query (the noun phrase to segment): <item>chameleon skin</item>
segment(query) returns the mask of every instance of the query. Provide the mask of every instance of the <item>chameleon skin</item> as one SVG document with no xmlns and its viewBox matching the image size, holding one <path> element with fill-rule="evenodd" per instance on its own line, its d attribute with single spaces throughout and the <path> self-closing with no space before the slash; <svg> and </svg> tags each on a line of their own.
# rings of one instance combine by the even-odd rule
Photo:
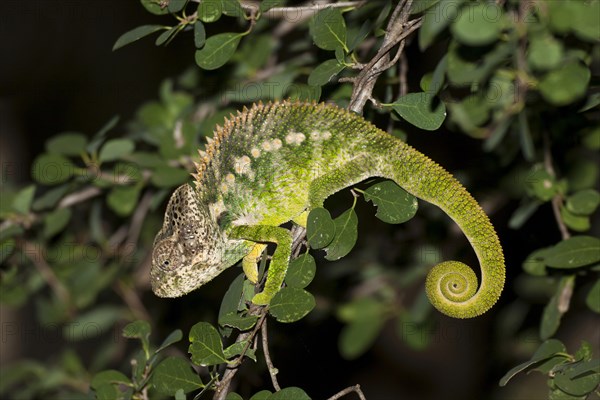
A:
<svg viewBox="0 0 600 400">
<path fill-rule="evenodd" d="M 303 224 L 309 211 L 322 205 L 326 198 L 335 192 L 371 177 L 389 178 L 418 198 L 438 206 L 459 225 L 475 251 L 481 267 L 481 284 L 472 269 L 458 261 L 447 261 L 433 267 L 426 278 L 426 291 L 431 302 L 439 311 L 452 317 L 467 318 L 481 315 L 495 304 L 504 286 L 505 272 L 503 252 L 498 238 L 486 214 L 461 184 L 440 166 L 402 141 L 382 131 L 358 115 L 329 104 L 283 102 L 255 105 L 250 109 L 245 109 L 219 127 L 197 166 L 194 187 L 186 184 L 178 188 L 169 201 L 163 226 L 155 240 L 152 260 L 151 279 L 154 294 L 163 297 L 177 297 L 196 289 L 242 259 L 246 276 L 256 282 L 256 259 L 266 242 L 277 243 L 268 272 L 264 290 L 253 298 L 255 304 L 267 304 L 280 288 L 289 262 L 291 247 L 291 232 L 279 226 L 291 220 Z"/>
</svg>

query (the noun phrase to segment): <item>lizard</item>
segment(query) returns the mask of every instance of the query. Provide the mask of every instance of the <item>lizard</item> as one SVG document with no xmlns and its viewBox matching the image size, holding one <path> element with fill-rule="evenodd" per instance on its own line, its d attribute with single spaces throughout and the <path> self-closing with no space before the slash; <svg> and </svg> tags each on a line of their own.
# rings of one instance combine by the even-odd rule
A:
<svg viewBox="0 0 600 400">
<path fill-rule="evenodd" d="M 488 217 L 473 197 L 453 176 L 432 160 L 400 139 L 383 131 L 357 114 L 328 103 L 303 102 L 286 100 L 246 107 L 217 127 L 213 138 L 209 138 L 204 151 L 200 151 L 201 160 L 196 166 L 193 185 L 184 184 L 175 190 L 168 203 L 162 227 L 154 240 L 152 256 L 151 281 L 153 292 L 160 297 L 178 297 L 198 288 L 241 260 L 243 269 L 249 280 L 256 284 L 258 277 L 256 262 L 268 242 L 276 245 L 270 262 L 262 292 L 255 294 L 251 301 L 258 305 L 267 305 L 282 286 L 291 255 L 292 239 L 290 230 L 280 226 L 291 221 L 305 226 L 309 210 L 323 206 L 324 201 L 334 193 L 372 177 L 390 179 L 417 198 L 438 206 L 459 226 L 475 251 L 480 265 L 480 284 L 474 270 L 460 261 L 446 261 L 433 266 L 426 277 L 425 288 L 430 301 L 441 313 L 458 318 L 470 318 L 484 313 L 498 301 L 504 285 L 505 271 L 503 251 L 498 237 Z"/>
</svg>

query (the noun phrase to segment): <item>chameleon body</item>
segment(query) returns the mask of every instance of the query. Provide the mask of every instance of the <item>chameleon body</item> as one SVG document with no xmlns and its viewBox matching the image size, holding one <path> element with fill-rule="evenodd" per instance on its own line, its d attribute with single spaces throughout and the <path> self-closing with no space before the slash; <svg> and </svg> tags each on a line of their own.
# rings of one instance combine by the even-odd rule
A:
<svg viewBox="0 0 600 400">
<path fill-rule="evenodd" d="M 168 204 L 163 226 L 155 239 L 152 261 L 151 278 L 154 294 L 163 297 L 177 297 L 196 289 L 242 259 L 245 273 L 252 282 L 257 280 L 256 261 L 267 243 L 276 243 L 263 292 L 256 294 L 252 302 L 267 305 L 282 286 L 290 256 L 292 241 L 291 232 L 279 226 L 290 221 L 305 224 L 308 211 L 320 206 L 329 195 L 371 177 L 389 178 L 418 198 L 438 206 L 458 224 L 473 247 L 480 263 L 481 284 L 471 268 L 460 262 L 448 261 L 437 265 L 429 272 L 426 282 L 426 290 L 430 300 L 437 309 L 451 317 L 466 318 L 480 315 L 492 307 L 499 297 L 504 284 L 505 272 L 503 253 L 497 236 L 486 214 L 461 184 L 440 166 L 402 141 L 382 131 L 358 115 L 329 104 L 277 102 L 245 109 L 217 128 L 214 138 L 209 141 L 201 163 L 197 164 L 194 187 L 186 184 L 176 189 Z"/>
</svg>

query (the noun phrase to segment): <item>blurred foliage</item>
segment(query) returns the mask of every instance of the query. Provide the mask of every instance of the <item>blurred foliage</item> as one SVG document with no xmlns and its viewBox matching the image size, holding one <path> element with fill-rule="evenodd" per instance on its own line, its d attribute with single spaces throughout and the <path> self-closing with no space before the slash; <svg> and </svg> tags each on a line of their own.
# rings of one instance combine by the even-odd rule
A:
<svg viewBox="0 0 600 400">
<path fill-rule="evenodd" d="M 276 375 L 253 344 L 268 314 L 281 324 L 301 320 L 316 307 L 320 315 L 335 316 L 344 326 L 339 337 L 339 352 L 349 360 L 365 354 L 388 323 L 397 325 L 398 338 L 415 350 L 429 347 L 438 318 L 422 292 L 408 301 L 401 294 L 421 287 L 428 268 L 439 260 L 442 243 L 450 241 L 458 254 L 466 244 L 443 234 L 418 240 L 395 261 L 402 269 L 377 256 L 376 249 L 359 245 L 352 256 L 339 261 L 344 270 L 324 271 L 319 279 L 342 283 L 310 285 L 319 263 L 307 252 L 292 261 L 285 286 L 266 310 L 248 304 L 255 288 L 241 274 L 225 292 L 215 325 L 200 320 L 188 332 L 190 359 L 173 348 L 185 336 L 175 320 L 167 324 L 141 300 L 149 292 L 148 268 L 153 236 L 160 226 L 165 201 L 176 186 L 188 181 L 204 137 L 231 112 L 251 103 L 284 98 L 331 101 L 346 107 L 353 99 L 354 79 L 389 38 L 389 21 L 402 13 L 421 24 L 414 44 L 381 75 L 369 94 L 375 106 L 364 109 L 365 117 L 404 139 L 443 127 L 482 142 L 487 164 L 464 170 L 465 180 L 486 176 L 468 185 L 477 195 L 491 199 L 491 219 L 500 207 L 513 210 L 506 224 L 515 233 L 546 238 L 548 226 L 531 221 L 534 216 L 552 221 L 554 243 L 528 242 L 521 272 L 510 264 L 506 294 L 517 298 L 497 305 L 498 353 L 531 335 L 523 314 L 538 320 L 538 347 L 529 360 L 511 369 L 500 382 L 503 387 L 517 373 L 534 370 L 548 376 L 550 399 L 584 399 L 599 395 L 600 365 L 587 341 L 572 355 L 557 338 L 563 316 L 571 312 L 600 313 L 600 241 L 598 237 L 598 191 L 600 24 L 600 0 L 515 1 L 420 0 L 403 10 L 393 1 L 353 2 L 343 7 L 305 7 L 291 17 L 284 1 L 264 1 L 255 6 L 233 0 L 141 0 L 141 5 L 165 24 L 138 26 L 116 40 L 114 50 L 152 35 L 158 47 L 176 39 L 190 42 L 190 68 L 179 77 L 166 79 L 160 86 L 158 98 L 140 106 L 133 120 L 121 122 L 116 116 L 96 133 L 64 132 L 51 138 L 31 166 L 32 182 L 22 187 L 3 184 L 0 208 L 0 301 L 17 309 L 33 306 L 39 326 L 57 326 L 66 344 L 51 360 L 22 360 L 1 371 L 0 396 L 19 399 L 40 398 L 198 398 L 223 380 L 225 367 L 247 362 Z M 404 223 L 417 213 L 417 200 L 389 181 L 353 189 L 354 205 L 333 218 L 327 209 L 314 209 L 309 217 L 307 247 L 326 250 L 326 260 L 338 260 L 352 250 L 360 233 L 356 209 L 359 196 L 377 207 L 376 216 L 387 223 Z M 276 392 L 261 390 L 250 399 L 309 398 L 301 388 L 290 387 Z M 101 343 L 85 361 L 74 349 L 77 343 L 92 338 Z M 434 62 L 430 72 L 411 59 L 417 48 Z M 106 334 L 116 327 L 122 328 L 122 337 L 137 340 L 137 347 Z M 407 68 L 419 83 L 419 87 L 406 87 Z M 151 326 L 167 332 L 162 340 L 151 332 Z M 402 332 L 408 324 L 416 335 Z M 517 355 L 504 362 L 519 363 Z M 535 306 L 542 296 L 544 309 Z M 227 399 L 242 398 L 231 392 Z"/>
</svg>

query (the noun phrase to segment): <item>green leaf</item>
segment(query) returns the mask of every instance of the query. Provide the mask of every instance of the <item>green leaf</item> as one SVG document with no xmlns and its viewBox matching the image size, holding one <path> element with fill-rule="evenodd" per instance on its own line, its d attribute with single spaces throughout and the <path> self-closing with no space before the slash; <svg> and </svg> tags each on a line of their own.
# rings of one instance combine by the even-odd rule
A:
<svg viewBox="0 0 600 400">
<path fill-rule="evenodd" d="M 239 356 L 244 352 L 244 356 L 249 358 L 256 362 L 257 360 L 254 350 L 248 346 L 248 341 L 246 340 L 244 341 L 236 342 L 224 350 L 226 357 L 230 359 L 234 357 Z"/>
<path fill-rule="evenodd" d="M 590 72 L 588 68 L 577 61 L 572 61 L 559 68 L 548 72 L 539 82 L 538 88 L 543 97 L 549 102 L 554 105 L 561 106 L 571 103 L 583 97 L 586 93 L 590 78 Z"/>
<path fill-rule="evenodd" d="M 318 249 L 326 247 L 333 239 L 335 235 L 335 224 L 328 210 L 327 209 L 320 207 L 312 209 L 307 218 L 307 239 L 312 249 Z"/>
<path fill-rule="evenodd" d="M 344 65 L 339 63 L 336 59 L 331 59 L 325 61 L 312 70 L 308 78 L 308 84 L 312 86 L 322 86 L 330 82 L 332 78 L 342 71 L 345 67 Z"/>
<path fill-rule="evenodd" d="M 141 2 L 144 8 L 151 13 L 157 15 L 163 15 L 168 13 L 167 5 L 168 3 L 163 0 L 141 0 Z"/>
<path fill-rule="evenodd" d="M 51 212 L 44 217 L 44 221 L 43 236 L 47 239 L 62 231 L 69 221 L 72 214 L 70 209 L 66 208 L 60 208 L 62 209 L 57 209 Z"/>
<path fill-rule="evenodd" d="M 168 5 L 168 11 L 171 13 L 176 13 L 182 10 L 185 6 L 188 0 L 169 0 Z"/>
<path fill-rule="evenodd" d="M 160 46 L 171 41 L 179 31 L 178 26 L 173 26 L 175 27 L 171 27 L 163 32 L 156 38 L 155 43 L 156 46 Z"/>
<path fill-rule="evenodd" d="M 69 185 L 65 184 L 51 189 L 47 191 L 42 195 L 33 201 L 32 209 L 37 211 L 46 210 L 44 209 L 54 208 L 67 192 L 71 189 Z"/>
<path fill-rule="evenodd" d="M 167 336 L 161 344 L 155 351 L 154 353 L 157 354 L 169 346 L 175 343 L 180 341 L 183 337 L 183 333 L 180 329 L 176 329 Z"/>
<path fill-rule="evenodd" d="M 418 203 L 416 198 L 407 192 L 393 181 L 387 180 L 371 186 L 364 192 L 365 201 L 372 201 L 377 207 L 377 211 L 376 216 L 386 223 L 397 224 L 405 222 L 414 217 L 418 208 Z"/>
<path fill-rule="evenodd" d="M 203 383 L 199 377 L 192 369 L 188 361 L 182 358 L 176 357 L 168 357 L 156 366 L 151 377 L 150 382 L 159 393 L 166 395 L 174 395 L 176 391 L 181 390 L 186 393 L 205 387 Z"/>
<path fill-rule="evenodd" d="M 183 169 L 168 166 L 155 169 L 151 178 L 151 182 L 156 186 L 162 188 L 169 188 L 180 185 L 184 183 L 188 180 L 189 176 L 188 172 Z"/>
<path fill-rule="evenodd" d="M 274 316 L 279 322 L 286 323 L 294 322 L 301 319 L 309 313 L 315 307 L 315 301 L 313 296 L 303 289 L 290 287 L 284 287 L 275 295 L 271 301 L 269 309 L 270 314 Z"/>
<path fill-rule="evenodd" d="M 554 335 L 559 327 L 562 316 L 568 309 L 574 286 L 574 275 L 568 275 L 562 277 L 555 293 L 544 309 L 540 326 L 540 335 L 541 339 L 545 340 Z"/>
<path fill-rule="evenodd" d="M 574 236 L 566 240 L 562 241 L 553 247 L 546 255 L 546 265 L 549 267 L 567 269 L 575 268 L 596 263 L 600 261 L 600 239 L 595 237 L 587 236 Z"/>
<path fill-rule="evenodd" d="M 559 353 L 564 353 L 566 349 L 563 343 L 556 339 L 549 339 L 542 343 L 530 360 L 516 366 L 506 373 L 501 379 L 499 383 L 500 386 L 505 386 L 512 377 L 521 372 L 542 361 L 550 359 Z"/>
<path fill-rule="evenodd" d="M 149 355 L 149 337 L 151 332 L 151 328 L 149 322 L 142 320 L 136 320 L 126 325 L 123 329 L 122 333 L 123 337 L 128 338 L 134 338 L 140 340 L 145 354 Z"/>
<path fill-rule="evenodd" d="M 203 48 L 196 51 L 195 56 L 196 63 L 202 68 L 208 70 L 213 70 L 222 66 L 232 57 L 236 50 L 242 36 L 242 34 L 234 33 L 221 33 L 208 38 Z"/>
<path fill-rule="evenodd" d="M 131 380 L 126 376 L 122 373 L 116 370 L 106 370 L 95 374 L 90 384 L 91 388 L 96 389 L 103 385 L 109 384 L 112 385 L 118 384 L 131 385 Z"/>
<path fill-rule="evenodd" d="M 385 319 L 382 314 L 383 311 L 380 302 L 355 302 L 357 305 L 364 304 L 371 312 L 365 312 L 365 309 L 359 310 L 353 310 L 358 314 L 351 318 L 349 323 L 342 329 L 338 342 L 340 353 L 345 359 L 355 359 L 364 353 L 373 343 L 379 334 L 385 322 Z M 346 314 L 350 312 L 347 305 L 345 310 L 341 310 L 337 313 Z"/>
<path fill-rule="evenodd" d="M 457 18 L 451 26 L 451 30 L 455 38 L 460 42 L 466 45 L 473 46 L 480 46 L 489 44 L 497 40 L 502 30 L 504 21 L 501 7 L 492 3 L 488 4 L 476 3 L 471 3 L 462 9 Z"/>
<path fill-rule="evenodd" d="M 326 254 L 325 258 L 330 261 L 338 260 L 346 255 L 351 251 L 355 244 L 357 239 L 357 231 L 358 219 L 353 207 L 343 213 L 333 221 L 335 225 L 335 236 L 329 245 L 325 248 Z"/>
<path fill-rule="evenodd" d="M 461 5 L 467 0 L 443 0 L 438 3 L 426 13 L 423 16 L 423 23 L 419 30 L 419 46 L 422 51 L 431 45 L 438 34 L 442 32 L 451 22 L 456 20 L 461 10 Z M 415 2 L 412 4 L 419 3 L 420 2 Z"/>
<path fill-rule="evenodd" d="M 341 12 L 338 8 L 328 8 L 319 12 L 313 16 L 309 24 L 310 32 L 314 42 L 319 48 L 332 51 L 339 47 L 347 51 L 346 40 L 346 27 L 344 19 Z"/>
<path fill-rule="evenodd" d="M 222 319 L 224 316 L 230 313 L 234 313 L 247 309 L 242 299 L 243 290 L 245 275 L 242 273 L 235 278 L 230 285 L 222 299 L 218 317 L 219 325 L 224 326 Z"/>
<path fill-rule="evenodd" d="M 87 138 L 83 134 L 79 133 L 68 132 L 61 134 L 50 139 L 46 142 L 46 150 L 50 153 L 74 156 L 80 155 L 81 153 L 85 152 L 85 148 L 87 144 Z"/>
<path fill-rule="evenodd" d="M 397 99 L 394 103 L 389 105 L 404 119 L 413 125 L 421 129 L 432 131 L 438 129 L 446 118 L 446 109 L 444 103 L 429 93 L 422 92 L 418 93 L 410 93 Z"/>
<path fill-rule="evenodd" d="M 600 279 L 598 279 L 592 287 L 588 293 L 586 297 L 586 303 L 589 308 L 596 313 L 600 313 Z"/>
<path fill-rule="evenodd" d="M 142 38 L 160 30 L 169 28 L 161 25 L 143 25 L 135 28 L 121 35 L 114 44 L 112 50 L 114 51 L 125 46 Z"/>
<path fill-rule="evenodd" d="M 549 201 L 556 194 L 558 189 L 556 183 L 555 178 L 551 175 L 540 165 L 535 165 L 526 178 L 526 187 L 528 192 L 543 201 Z"/>
<path fill-rule="evenodd" d="M 65 182 L 74 174 L 76 167 L 70 160 L 60 155 L 54 154 L 42 154 L 35 159 L 32 168 L 32 176 L 35 181 L 42 184 L 50 185 L 54 185 Z"/>
<path fill-rule="evenodd" d="M 267 400 L 272 393 L 270 391 L 266 390 L 261 390 L 253 395 L 250 399 L 251 400 Z M 264 2 L 262 3 L 268 2 L 268 0 Z"/>
<path fill-rule="evenodd" d="M 228 362 L 224 354 L 221 339 L 218 332 L 211 324 L 204 322 L 199 322 L 192 327 L 189 334 L 189 339 L 191 343 L 188 350 L 191 355 L 192 362 L 197 365 L 206 366 L 219 364 Z"/>
<path fill-rule="evenodd" d="M 263 13 L 271 9 L 272 8 L 279 6 L 285 3 L 285 0 L 264 0 L 260 2 L 259 6 L 259 10 Z"/>
<path fill-rule="evenodd" d="M 240 4 L 238 0 L 222 0 L 223 6 L 223 14 L 224 14 L 231 17 L 243 17 L 245 14 L 243 9 Z"/>
<path fill-rule="evenodd" d="M 545 260 L 548 254 L 552 248 L 548 247 L 536 250 L 529 255 L 523 263 L 522 268 L 529 274 L 533 276 L 543 276 L 547 275 L 546 268 Z"/>
<path fill-rule="evenodd" d="M 581 215 L 589 215 L 593 213 L 596 209 L 600 203 L 600 193 L 593 189 L 586 189 L 577 192 L 567 198 L 566 203 L 566 208 L 574 214 Z"/>
<path fill-rule="evenodd" d="M 95 134 L 91 141 L 87 146 L 87 151 L 90 153 L 95 153 L 103 142 L 106 134 L 116 126 L 119 120 L 119 116 L 117 115 L 111 118 L 106 124 L 102 126 L 100 130 Z"/>
<path fill-rule="evenodd" d="M 135 145 L 132 140 L 126 139 L 113 139 L 106 142 L 100 151 L 99 158 L 99 162 L 113 161 L 122 158 L 127 155 L 133 152 Z"/>
<path fill-rule="evenodd" d="M 571 367 L 557 371 L 554 377 L 553 383 L 560 389 L 573 396 L 584 396 L 594 391 L 594 390 L 600 383 L 600 373 L 588 373 L 584 375 L 580 375 L 576 376 L 573 372 L 575 368 Z"/>
<path fill-rule="evenodd" d="M 291 287 L 304 288 L 310 284 L 315 276 L 316 268 L 316 264 L 314 259 L 308 252 L 290 262 L 285 279 L 286 284 Z"/>
<path fill-rule="evenodd" d="M 36 188 L 35 185 L 32 184 L 20 190 L 13 199 L 12 204 L 12 209 L 18 213 L 23 214 L 28 214 L 30 210 L 33 200 Z"/>
<path fill-rule="evenodd" d="M 219 324 L 223 326 L 227 326 L 235 328 L 242 331 L 245 331 L 252 328 L 256 323 L 258 319 L 258 316 L 251 315 L 247 316 L 240 315 L 238 312 L 230 312 L 219 317 Z"/>
<path fill-rule="evenodd" d="M 225 400 L 243 400 L 242 396 L 234 392 L 229 392 L 226 397 Z"/>
<path fill-rule="evenodd" d="M 588 216 L 578 215 L 572 213 L 565 207 L 561 205 L 560 212 L 561 218 L 567 227 L 575 231 L 580 232 L 584 232 L 590 229 L 590 219 Z"/>
<path fill-rule="evenodd" d="M 196 48 L 198 49 L 202 48 L 205 44 L 206 40 L 206 33 L 204 25 L 201 21 L 197 20 L 194 24 L 194 43 Z"/>
<path fill-rule="evenodd" d="M 546 34 L 544 35 L 532 35 L 530 41 L 529 50 L 527 54 L 527 59 L 532 68 L 542 71 L 550 70 L 558 67 L 563 57 L 563 47 L 561 42 L 557 40 L 551 35 Z"/>
<path fill-rule="evenodd" d="M 141 189 L 139 185 L 134 186 L 117 186 L 113 187 L 107 196 L 107 204 L 115 213 L 121 216 L 127 216 L 131 214 L 137 205 Z"/>
<path fill-rule="evenodd" d="M 217 21 L 221 16 L 223 12 L 223 4 L 222 0 L 202 0 L 199 5 L 197 11 L 199 19 L 203 22 L 210 23 Z"/>
<path fill-rule="evenodd" d="M 270 400 L 310 400 L 310 398 L 302 389 L 295 387 L 288 387 L 274 393 L 266 399 Z"/>
<path fill-rule="evenodd" d="M 441 0 L 421 0 L 417 1 L 414 1 L 411 6 L 411 14 L 418 14 L 432 7 L 440 1 Z"/>
<path fill-rule="evenodd" d="M 517 42 L 513 41 L 498 41 L 494 46 L 474 47 L 461 46 L 457 41 L 451 41 L 448 51 L 447 77 L 450 82 L 458 86 L 470 86 L 476 83 L 481 83 L 493 73 L 497 70 L 496 66 L 501 63 L 506 62 L 506 59 L 511 57 L 516 50 Z M 504 90 L 500 93 L 502 98 L 510 98 L 511 102 L 515 98 L 510 92 L 506 93 Z"/>
<path fill-rule="evenodd" d="M 100 306 L 85 313 L 81 314 L 69 324 L 63 326 L 63 336 L 69 341 L 89 340 L 107 332 L 119 318 L 123 317 L 123 309 L 113 306 Z"/>
</svg>

